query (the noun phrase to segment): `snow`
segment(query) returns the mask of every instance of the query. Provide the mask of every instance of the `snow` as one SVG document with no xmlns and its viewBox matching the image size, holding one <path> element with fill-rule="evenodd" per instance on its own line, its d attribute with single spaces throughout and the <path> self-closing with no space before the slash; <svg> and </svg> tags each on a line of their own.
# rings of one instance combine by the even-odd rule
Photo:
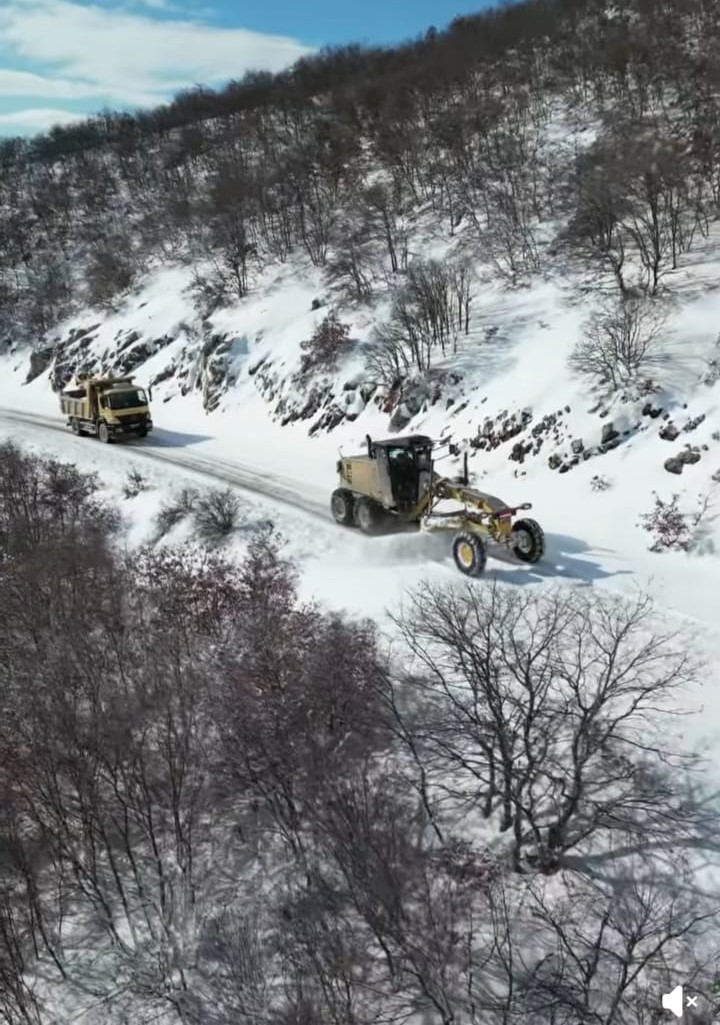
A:
<svg viewBox="0 0 720 1025">
<path fill-rule="evenodd" d="M 679 298 L 670 323 L 669 343 L 675 353 L 660 400 L 679 426 L 704 413 L 700 427 L 671 444 L 657 436 L 662 421 L 641 417 L 644 399 L 608 406 L 605 419 L 597 415 L 598 398 L 568 372 L 567 359 L 597 296 L 579 291 L 577 280 L 540 281 L 512 293 L 493 283 L 481 284 L 472 306 L 472 329 L 453 364 L 465 375 L 464 409 L 458 414 L 442 400 L 414 417 L 407 430 L 467 443 L 488 416 L 531 409 L 534 423 L 567 407 L 568 436 L 597 446 L 604 422 L 631 433 L 618 447 L 560 474 L 547 467 L 548 449 L 522 465 L 507 460 L 512 441 L 490 451 L 471 452 L 470 468 L 477 484 L 513 504 L 528 502 L 549 536 L 545 563 L 529 568 L 490 558 L 487 577 L 509 586 L 561 585 L 602 588 L 621 595 L 647 589 L 691 644 L 695 635 L 710 664 L 705 686 L 688 701 L 699 713 L 682 721 L 687 743 L 720 751 L 720 702 L 713 696 L 720 678 L 720 632 L 715 607 L 720 579 L 720 541 L 713 474 L 720 469 L 720 384 L 699 384 L 702 370 L 713 355 L 720 319 L 720 293 L 707 287 L 720 277 L 720 265 L 705 254 L 674 272 L 673 288 Z M 369 539 L 334 526 L 326 513 L 339 449 L 360 451 L 366 434 L 388 436 L 388 415 L 370 403 L 354 422 L 343 422 L 333 431 L 308 437 L 308 420 L 281 426 L 248 370 L 265 356 L 272 356 L 276 373 L 287 380 L 298 368 L 301 343 L 328 310 L 312 308 L 314 298 L 324 300 L 326 290 L 318 271 L 297 266 L 269 272 L 245 301 L 212 316 L 212 329 L 233 335 L 231 374 L 236 379 L 213 414 L 205 413 L 199 390 L 181 396 L 172 380 L 153 388 L 154 433 L 143 442 L 102 448 L 92 439 L 74 439 L 63 425 L 46 372 L 26 386 L 27 354 L 17 353 L 0 360 L 0 433 L 99 472 L 109 497 L 116 496 L 129 467 L 139 467 L 154 487 L 120 503 L 129 525 L 125 543 L 133 545 L 153 540 L 153 519 L 166 496 L 185 482 L 241 485 L 261 518 L 272 519 L 288 539 L 291 553 L 302 565 L 302 592 L 331 605 L 383 620 L 409 590 L 427 580 L 458 583 L 447 537 L 421 534 Z M 166 267 L 155 272 L 118 312 L 107 316 L 87 311 L 50 334 L 64 338 L 71 326 L 99 324 L 93 351 L 112 349 L 120 333 L 135 331 L 145 339 L 171 334 L 176 339 L 145 362 L 135 376 L 142 385 L 165 368 L 192 335 L 195 316 L 187 293 L 188 271 Z M 652 507 L 654 491 L 667 501 L 677 491 L 683 508 L 693 510 L 699 495 L 711 495 L 702 552 L 653 554 L 639 518 Z M 662 463 L 688 442 L 708 450 L 678 478 L 667 474 Z M 379 311 L 340 312 L 360 343 L 366 340 Z M 347 382 L 363 365 L 357 355 L 341 371 Z M 606 491 L 593 491 L 590 480 L 600 474 L 611 483 Z M 455 474 L 458 460 L 442 464 Z M 254 480 L 262 494 L 251 493 Z M 569 453 L 569 440 L 558 447 Z"/>
</svg>

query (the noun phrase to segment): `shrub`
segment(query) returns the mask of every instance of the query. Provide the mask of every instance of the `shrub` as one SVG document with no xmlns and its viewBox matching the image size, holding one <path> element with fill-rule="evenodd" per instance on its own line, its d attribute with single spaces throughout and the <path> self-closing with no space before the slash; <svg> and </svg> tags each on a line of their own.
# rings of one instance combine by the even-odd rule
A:
<svg viewBox="0 0 720 1025">
<path fill-rule="evenodd" d="M 641 523 L 645 530 L 653 535 L 653 541 L 649 551 L 658 552 L 665 550 L 677 550 L 688 551 L 692 542 L 692 531 L 687 515 L 679 507 L 679 494 L 674 494 L 669 502 L 663 500 L 654 492 L 654 508 L 649 512 L 641 515 Z"/>
<path fill-rule="evenodd" d="M 594 475 L 590 482 L 590 485 L 593 491 L 598 492 L 603 492 L 609 490 L 612 486 L 612 481 L 603 475 Z"/>
<path fill-rule="evenodd" d="M 194 523 L 200 539 L 209 544 L 219 544 L 229 536 L 238 526 L 242 505 L 239 498 L 229 487 L 223 490 L 214 489 L 197 499 L 194 511 Z"/>
<path fill-rule="evenodd" d="M 665 550 L 696 551 L 713 551 L 712 539 L 708 535 L 708 527 L 713 518 L 711 514 L 714 494 L 713 490 L 697 495 L 697 505 L 693 512 L 680 510 L 679 497 L 676 493 L 669 502 L 665 502 L 654 492 L 655 505 L 651 512 L 641 515 L 641 523 L 646 530 L 655 536 L 649 551 L 658 552 Z"/>
<path fill-rule="evenodd" d="M 189 515 L 194 511 L 198 496 L 197 489 L 186 487 L 178 492 L 173 498 L 161 507 L 156 517 L 156 526 L 159 539 L 163 537 Z"/>
<path fill-rule="evenodd" d="M 311 338 L 302 342 L 300 347 L 303 351 L 300 368 L 303 375 L 316 370 L 329 371 L 335 369 L 340 358 L 347 353 L 350 345 L 348 326 L 339 321 L 335 313 L 331 312 L 320 323 L 316 328 Z"/>
<path fill-rule="evenodd" d="M 131 469 L 127 474 L 125 483 L 123 487 L 123 493 L 125 498 L 129 499 L 135 497 L 143 491 L 148 489 L 149 485 L 147 480 L 138 469 Z"/>
</svg>

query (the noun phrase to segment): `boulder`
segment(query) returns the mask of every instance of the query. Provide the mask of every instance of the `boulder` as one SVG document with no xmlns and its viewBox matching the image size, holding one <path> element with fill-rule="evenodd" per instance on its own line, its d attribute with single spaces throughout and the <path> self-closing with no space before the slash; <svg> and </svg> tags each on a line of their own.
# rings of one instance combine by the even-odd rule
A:
<svg viewBox="0 0 720 1025">
<path fill-rule="evenodd" d="M 616 430 L 613 421 L 610 421 L 603 426 L 601 436 L 601 444 L 606 445 L 620 437 L 620 432 Z"/>
<path fill-rule="evenodd" d="M 54 353 L 53 347 L 35 349 L 30 356 L 30 364 L 25 383 L 29 383 L 34 380 L 48 369 L 52 361 Z"/>
</svg>

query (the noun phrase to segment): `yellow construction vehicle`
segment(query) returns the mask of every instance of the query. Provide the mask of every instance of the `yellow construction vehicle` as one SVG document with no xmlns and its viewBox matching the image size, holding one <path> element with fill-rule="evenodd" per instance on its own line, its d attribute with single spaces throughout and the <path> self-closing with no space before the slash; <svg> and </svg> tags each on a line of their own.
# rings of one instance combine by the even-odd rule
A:
<svg viewBox="0 0 720 1025">
<path fill-rule="evenodd" d="M 145 437 L 153 428 L 147 393 L 135 384 L 132 377 L 85 377 L 79 376 L 74 383 L 66 388 L 60 395 L 61 410 L 68 418 L 67 422 L 75 435 L 91 434 L 96 436 L 106 444 L 115 438 L 132 436 Z"/>
<path fill-rule="evenodd" d="M 346 526 L 357 526 L 365 533 L 380 533 L 393 522 L 415 524 L 426 530 L 455 530 L 452 546 L 454 560 L 459 570 L 469 576 L 479 576 L 485 569 L 489 541 L 502 546 L 524 563 L 538 563 L 546 551 L 544 533 L 539 523 L 529 518 L 516 519 L 518 512 L 531 509 L 530 502 L 512 508 L 496 497 L 469 486 L 466 455 L 463 476 L 455 481 L 435 473 L 433 459 L 433 441 L 422 434 L 375 442 L 366 435 L 367 451 L 361 455 L 339 458 L 337 465 L 340 486 L 331 495 L 331 511 L 336 523 Z M 450 509 L 440 508 L 445 503 L 453 505 Z"/>
</svg>

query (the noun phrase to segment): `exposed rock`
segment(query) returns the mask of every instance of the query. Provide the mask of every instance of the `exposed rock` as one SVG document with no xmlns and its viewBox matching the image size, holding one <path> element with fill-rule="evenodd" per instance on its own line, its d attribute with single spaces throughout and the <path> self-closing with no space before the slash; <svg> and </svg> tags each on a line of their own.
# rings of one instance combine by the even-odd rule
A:
<svg viewBox="0 0 720 1025">
<path fill-rule="evenodd" d="M 613 421 L 610 421 L 603 426 L 601 436 L 601 445 L 607 445 L 611 442 L 620 437 L 620 433 L 615 429 Z"/>
<path fill-rule="evenodd" d="M 577 438 L 572 441 L 571 445 L 571 449 L 574 454 L 581 454 L 584 450 L 584 444 L 582 438 Z"/>
<path fill-rule="evenodd" d="M 621 443 L 621 438 L 619 435 L 612 438 L 608 441 L 600 444 L 597 448 L 598 453 L 604 454 L 618 447 Z"/>
<path fill-rule="evenodd" d="M 87 328 L 74 328 L 69 331 L 67 342 L 69 343 L 73 343 L 91 334 L 93 334 L 101 327 L 101 323 L 96 323 Z"/>
<path fill-rule="evenodd" d="M 422 380 L 406 382 L 399 387 L 398 402 L 391 417 L 390 426 L 393 430 L 402 430 L 421 410 L 431 397 L 432 393 L 429 384 Z"/>
<path fill-rule="evenodd" d="M 684 432 L 688 433 L 696 429 L 706 418 L 706 414 L 703 413 L 692 419 L 687 422 L 683 428 Z"/>
<path fill-rule="evenodd" d="M 123 355 L 113 363 L 111 369 L 122 374 L 129 374 L 163 348 L 172 342 L 173 338 L 168 335 L 158 339 L 141 341 L 133 348 L 125 351 Z"/>
<path fill-rule="evenodd" d="M 336 404 L 332 404 L 329 408 L 322 413 L 319 419 L 312 424 L 308 432 L 310 436 L 314 436 L 321 431 L 329 432 L 341 423 L 344 419 L 355 419 L 355 416 L 348 416 L 345 410 Z"/>
<path fill-rule="evenodd" d="M 676 440 L 680 433 L 679 428 L 671 421 L 669 421 L 660 429 L 659 434 L 660 438 L 671 442 Z"/>
<path fill-rule="evenodd" d="M 553 453 L 548 460 L 548 465 L 549 469 L 553 470 L 557 469 L 561 466 L 562 462 L 561 456 L 557 453 Z"/>
<path fill-rule="evenodd" d="M 526 452 L 525 446 L 522 442 L 518 442 L 513 447 L 508 458 L 512 461 L 523 463 L 525 458 Z"/>
<path fill-rule="evenodd" d="M 664 461 L 664 468 L 667 472 L 679 475 L 682 474 L 683 464 L 682 460 L 676 457 L 671 457 Z"/>
<path fill-rule="evenodd" d="M 701 452 L 697 449 L 689 446 L 679 453 L 677 458 L 684 464 L 694 464 L 700 461 L 701 457 Z"/>
<path fill-rule="evenodd" d="M 176 372 L 176 368 L 174 364 L 170 364 L 163 370 L 152 378 L 149 383 L 151 388 L 174 377 Z"/>
<path fill-rule="evenodd" d="M 28 373 L 26 377 L 25 383 L 30 383 L 47 370 L 51 363 L 54 355 L 54 347 L 45 347 L 33 350 L 30 356 Z"/>
<path fill-rule="evenodd" d="M 129 332 L 124 341 L 118 345 L 117 350 L 118 355 L 124 351 L 141 338 L 141 335 L 135 330 Z"/>
<path fill-rule="evenodd" d="M 303 405 L 299 407 L 288 408 L 289 406 L 287 399 L 281 399 L 276 408 L 275 412 L 281 415 L 281 426 L 301 420 L 309 419 L 317 414 L 332 398 L 332 390 L 328 384 L 323 385 L 314 385 L 307 396 Z"/>
<path fill-rule="evenodd" d="M 716 359 L 711 359 L 708 363 L 707 369 L 702 378 L 701 379 L 704 384 L 710 387 L 714 385 L 720 378 L 720 360 Z"/>
<path fill-rule="evenodd" d="M 270 360 L 267 354 L 261 358 L 258 363 L 248 367 L 248 373 L 251 377 L 255 375 L 262 367 L 266 365 L 270 365 L 272 361 L 268 361 Z"/>
</svg>

